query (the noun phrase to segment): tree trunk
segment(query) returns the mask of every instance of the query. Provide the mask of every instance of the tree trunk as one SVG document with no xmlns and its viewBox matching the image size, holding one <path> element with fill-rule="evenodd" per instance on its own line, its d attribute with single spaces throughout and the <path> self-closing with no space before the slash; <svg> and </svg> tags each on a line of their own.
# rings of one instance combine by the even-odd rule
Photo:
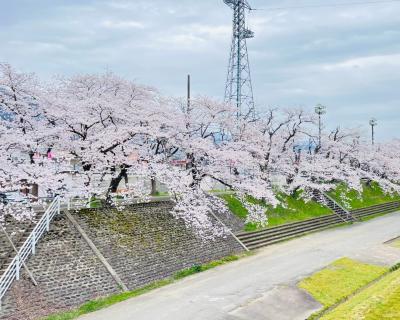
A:
<svg viewBox="0 0 400 320">
<path fill-rule="evenodd" d="M 111 193 L 116 193 L 120 184 L 123 178 L 127 184 L 128 182 L 128 177 L 127 170 L 126 166 L 122 166 L 121 169 L 121 170 L 117 177 L 111 179 L 110 185 L 107 192 L 106 202 L 109 204 L 111 203 Z"/>
<path fill-rule="evenodd" d="M 121 168 L 121 170 L 117 177 L 116 178 L 112 178 L 110 183 L 109 190 L 110 193 L 116 193 L 120 184 L 123 178 L 126 182 L 128 178 L 127 175 L 127 169 L 125 168 Z"/>
<path fill-rule="evenodd" d="M 33 184 L 31 190 L 31 194 L 32 194 L 34 198 L 33 201 L 36 201 L 34 202 L 38 201 L 39 195 L 39 188 L 38 184 Z"/>
</svg>

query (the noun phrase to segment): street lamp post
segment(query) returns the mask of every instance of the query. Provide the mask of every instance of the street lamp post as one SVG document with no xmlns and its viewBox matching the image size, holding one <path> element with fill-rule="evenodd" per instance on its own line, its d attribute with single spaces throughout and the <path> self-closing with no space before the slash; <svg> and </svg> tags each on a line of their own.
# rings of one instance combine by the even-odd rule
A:
<svg viewBox="0 0 400 320">
<path fill-rule="evenodd" d="M 326 107 L 320 104 L 318 104 L 315 108 L 315 112 L 318 116 L 319 122 L 319 135 L 318 150 L 321 148 L 322 144 L 322 115 L 326 114 Z"/>
<path fill-rule="evenodd" d="M 376 144 L 375 143 L 375 128 L 378 124 L 377 120 L 378 119 L 372 118 L 369 123 L 371 127 L 372 131 L 372 145 Z"/>
</svg>

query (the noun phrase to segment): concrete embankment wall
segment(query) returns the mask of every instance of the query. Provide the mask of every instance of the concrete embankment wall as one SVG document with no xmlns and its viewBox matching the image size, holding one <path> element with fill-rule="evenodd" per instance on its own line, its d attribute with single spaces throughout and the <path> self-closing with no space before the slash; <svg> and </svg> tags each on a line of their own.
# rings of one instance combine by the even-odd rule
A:
<svg viewBox="0 0 400 320">
<path fill-rule="evenodd" d="M 231 236 L 206 242 L 202 241 L 190 230 L 186 228 L 183 221 L 175 219 L 170 213 L 173 204 L 167 202 L 140 204 L 127 207 L 122 211 L 111 209 L 87 209 L 72 214 L 79 225 L 129 290 L 131 290 L 170 276 L 182 269 L 201 264 L 244 251 L 239 243 Z M 3 301 L 3 307 L 0 313 L 0 319 L 5 320 L 39 319 L 45 315 L 73 308 L 89 300 L 121 292 L 121 288 L 76 228 L 63 213 L 52 223 L 50 232 L 42 239 L 37 249 L 37 254 L 29 259 L 28 266 L 38 282 L 38 287 L 33 286 L 26 274 L 14 284 Z"/>
</svg>

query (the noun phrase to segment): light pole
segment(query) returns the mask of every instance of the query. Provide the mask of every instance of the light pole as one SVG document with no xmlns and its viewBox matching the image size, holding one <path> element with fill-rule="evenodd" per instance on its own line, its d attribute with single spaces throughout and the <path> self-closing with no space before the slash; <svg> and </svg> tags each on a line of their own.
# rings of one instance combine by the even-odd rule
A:
<svg viewBox="0 0 400 320">
<path fill-rule="evenodd" d="M 369 121 L 369 125 L 370 124 L 372 131 L 372 145 L 376 144 L 375 143 L 375 128 L 378 124 L 377 119 L 373 118 Z"/>
<path fill-rule="evenodd" d="M 322 115 L 326 114 L 326 107 L 320 104 L 318 104 L 315 108 L 315 112 L 318 116 L 319 120 L 319 135 L 318 150 L 321 148 L 322 144 Z"/>
<path fill-rule="evenodd" d="M 188 113 L 190 113 L 191 103 L 191 76 L 190 73 L 187 77 L 187 107 Z"/>
</svg>

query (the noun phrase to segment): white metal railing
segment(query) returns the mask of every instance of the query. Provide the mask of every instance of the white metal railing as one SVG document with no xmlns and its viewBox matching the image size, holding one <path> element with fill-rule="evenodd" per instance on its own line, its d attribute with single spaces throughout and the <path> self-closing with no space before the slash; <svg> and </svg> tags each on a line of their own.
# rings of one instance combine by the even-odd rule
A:
<svg viewBox="0 0 400 320">
<path fill-rule="evenodd" d="M 357 221 L 357 220 L 351 213 L 351 212 L 341 205 L 327 193 L 326 192 L 322 192 L 322 195 L 333 203 L 334 209 L 338 208 L 342 210 L 345 214 L 347 219 L 350 220 Z M 346 220 L 345 222 L 347 222 Z"/>
<path fill-rule="evenodd" d="M 0 310 L 1 308 L 1 301 L 5 294 L 12 284 L 14 280 L 20 280 L 20 271 L 23 265 L 28 258 L 31 254 L 35 254 L 37 244 L 40 239 L 46 231 L 48 232 L 50 227 L 50 223 L 56 215 L 60 213 L 60 197 L 57 196 L 49 206 L 41 218 L 12 261 L 0 279 Z"/>
</svg>

